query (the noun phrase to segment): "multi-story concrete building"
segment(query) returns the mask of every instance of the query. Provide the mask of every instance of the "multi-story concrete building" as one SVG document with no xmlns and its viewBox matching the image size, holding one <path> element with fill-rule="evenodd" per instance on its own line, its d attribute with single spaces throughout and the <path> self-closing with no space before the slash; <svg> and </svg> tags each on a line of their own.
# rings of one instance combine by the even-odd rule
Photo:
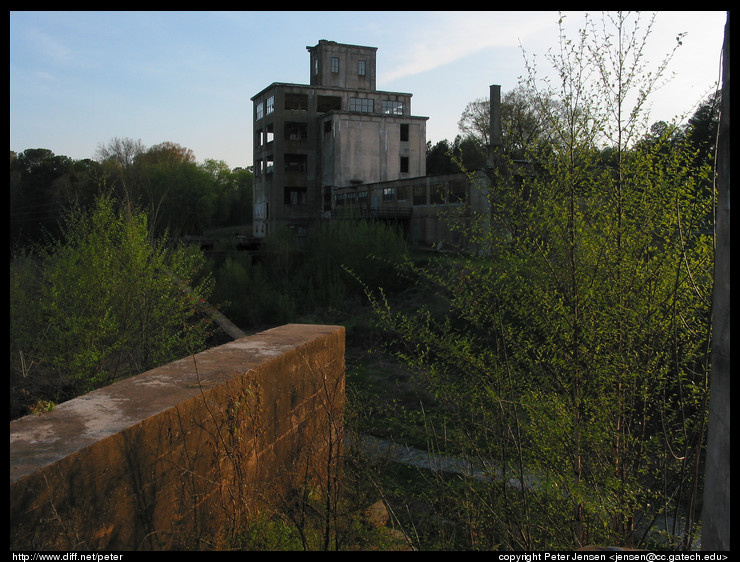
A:
<svg viewBox="0 0 740 562">
<path fill-rule="evenodd" d="M 306 85 L 289 83 L 273 83 L 252 98 L 254 113 L 254 235 L 260 238 L 283 226 L 293 229 L 297 235 L 307 235 L 315 221 L 333 216 L 336 192 L 348 187 L 422 176 L 426 173 L 426 117 L 411 116 L 411 93 L 377 91 L 376 86 L 376 48 L 342 44 L 322 39 L 317 45 L 306 47 L 310 54 L 310 83 Z"/>
</svg>

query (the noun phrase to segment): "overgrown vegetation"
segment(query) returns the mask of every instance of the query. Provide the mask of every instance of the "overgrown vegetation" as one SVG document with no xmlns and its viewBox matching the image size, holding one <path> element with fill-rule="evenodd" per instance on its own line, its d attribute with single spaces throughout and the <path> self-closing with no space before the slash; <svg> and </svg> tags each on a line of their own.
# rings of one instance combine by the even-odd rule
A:
<svg viewBox="0 0 740 562">
<path fill-rule="evenodd" d="M 16 255 L 10 265 L 10 419 L 44 404 L 57 403 L 112 382 L 119 377 L 138 372 L 204 349 L 211 324 L 198 309 L 199 300 L 209 298 L 211 278 L 202 276 L 203 254 L 186 247 L 170 247 L 163 241 L 151 241 L 146 214 L 127 206 L 118 208 L 112 198 L 100 196 L 92 212 L 69 211 L 62 226 L 62 237 L 45 246 L 29 249 Z"/>
<path fill-rule="evenodd" d="M 202 254 L 161 242 L 166 225 L 183 234 L 237 224 L 236 202 L 245 207 L 252 181 L 247 171 L 229 172 L 216 162 L 196 166 L 187 150 L 165 143 L 149 150 L 120 140 L 101 148 L 100 162 L 74 163 L 33 150 L 11 161 L 11 193 L 24 193 L 14 208 L 25 210 L 52 192 L 67 205 L 75 202 L 92 211 L 72 213 L 53 246 L 14 253 L 11 263 L 11 412 L 44 411 L 58 401 L 110 381 L 129 369 L 138 370 L 200 349 L 206 342 L 207 326 L 197 312 L 196 299 L 207 298 L 245 331 L 301 320 L 343 324 L 348 328 L 348 433 L 369 433 L 469 460 L 485 472 L 486 478 L 466 479 L 367 457 L 362 448 L 348 447 L 342 493 L 334 507 L 333 549 L 393 549 L 528 550 L 570 548 L 589 543 L 687 549 L 698 535 L 709 362 L 713 249 L 713 132 L 716 128 L 717 96 L 705 103 L 684 128 L 662 122 L 647 128 L 643 106 L 663 68 L 644 74 L 641 50 L 650 31 L 622 14 L 607 17 L 602 29 L 590 22 L 577 39 L 562 37 L 561 49 L 550 58 L 559 80 L 554 86 L 537 82 L 535 68 L 511 97 L 503 147 L 486 186 L 491 210 L 461 234 L 482 251 L 476 254 L 414 255 L 394 230 L 383 223 L 346 221 L 322 225 L 302 244 L 287 230 L 268 238 L 259 259 L 238 251 L 203 262 Z M 326 548 L 326 507 L 307 497 L 289 509 L 267 514 L 237 534 L 230 548 L 249 550 L 298 550 Z M 432 169 L 444 172 L 481 165 L 483 143 L 473 132 L 489 130 L 472 105 L 464 116 L 468 135 L 427 149 Z M 371 528 L 360 513 L 380 498 L 391 511 L 391 529 Z M 10 226 L 15 243 L 28 239 L 30 217 L 20 212 Z M 101 185 L 112 185 L 118 199 L 92 197 Z M 143 211 L 116 201 L 141 201 Z M 634 106 L 624 104 L 633 91 Z"/>
<path fill-rule="evenodd" d="M 390 349 L 416 373 L 418 383 L 443 407 L 451 434 L 438 425 L 433 433 L 436 446 L 487 467 L 490 484 L 471 483 L 455 497 L 463 519 L 484 548 L 539 550 L 589 544 L 690 547 L 697 534 L 708 382 L 713 260 L 711 162 L 696 162 L 694 148 L 675 128 L 665 127 L 660 134 L 647 135 L 640 108 L 659 76 L 645 71 L 641 61 L 643 38 L 631 16 L 617 14 L 600 29 L 590 23 L 577 40 L 562 37 L 561 49 L 550 58 L 559 80 L 552 87 L 536 83 L 533 74 L 526 86 L 550 138 L 532 146 L 526 156 L 535 165 L 524 170 L 501 154 L 490 179 L 490 212 L 463 234 L 482 249 L 479 255 L 435 262 L 432 267 L 412 268 L 417 277 L 448 302 L 445 314 L 394 309 L 382 296 L 369 292 L 382 325 L 394 336 Z M 628 108 L 623 100 L 636 89 L 636 106 Z"/>
<path fill-rule="evenodd" d="M 257 261 L 245 254 L 213 259 L 210 263 L 212 273 L 218 280 L 212 299 L 236 325 L 248 328 L 281 324 L 303 317 L 309 318 L 319 316 L 325 321 L 333 318 L 344 321 L 348 310 L 359 305 L 363 295 L 361 286 L 346 270 L 352 271 L 373 287 L 385 286 L 392 290 L 398 282 L 395 268 L 406 256 L 407 248 L 403 238 L 383 222 L 349 221 L 319 224 L 312 232 L 309 240 L 301 243 L 288 228 L 278 232 L 266 240 Z"/>
</svg>

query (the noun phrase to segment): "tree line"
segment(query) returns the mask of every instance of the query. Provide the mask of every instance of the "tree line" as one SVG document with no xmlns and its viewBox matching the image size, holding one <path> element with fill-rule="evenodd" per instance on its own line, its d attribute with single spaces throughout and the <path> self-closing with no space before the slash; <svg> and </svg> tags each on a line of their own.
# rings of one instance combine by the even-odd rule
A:
<svg viewBox="0 0 740 562">
<path fill-rule="evenodd" d="M 42 243 L 45 235 L 57 237 L 65 210 L 72 208 L 90 208 L 99 194 L 108 195 L 119 201 L 126 201 L 147 213 L 153 236 L 162 236 L 166 231 L 172 237 L 203 233 L 206 229 L 250 224 L 252 215 L 252 172 L 247 168 L 229 168 L 224 161 L 209 159 L 197 164 L 191 150 L 169 141 L 147 148 L 138 140 L 115 138 L 105 144 L 99 145 L 95 159 L 75 160 L 43 148 L 29 149 L 10 155 L 10 249 L 25 247 L 30 243 Z"/>
</svg>

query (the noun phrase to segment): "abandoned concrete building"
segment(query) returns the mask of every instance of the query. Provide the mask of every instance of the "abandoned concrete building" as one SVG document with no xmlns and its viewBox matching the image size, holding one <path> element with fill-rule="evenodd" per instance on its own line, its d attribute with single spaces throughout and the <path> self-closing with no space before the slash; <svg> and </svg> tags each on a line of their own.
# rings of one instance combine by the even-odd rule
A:
<svg viewBox="0 0 740 562">
<path fill-rule="evenodd" d="M 438 244 L 450 234 L 441 216 L 443 208 L 468 203 L 477 207 L 486 206 L 486 199 L 466 174 L 426 176 L 426 117 L 411 115 L 411 93 L 380 91 L 376 89 L 376 48 L 320 40 L 317 45 L 306 47 L 310 54 L 310 84 L 273 83 L 252 97 L 254 126 L 254 201 L 253 236 L 263 238 L 281 227 L 288 227 L 299 237 L 309 236 L 312 226 L 321 221 L 353 217 L 367 217 L 393 221 L 402 227 L 410 243 L 422 245 Z"/>
</svg>

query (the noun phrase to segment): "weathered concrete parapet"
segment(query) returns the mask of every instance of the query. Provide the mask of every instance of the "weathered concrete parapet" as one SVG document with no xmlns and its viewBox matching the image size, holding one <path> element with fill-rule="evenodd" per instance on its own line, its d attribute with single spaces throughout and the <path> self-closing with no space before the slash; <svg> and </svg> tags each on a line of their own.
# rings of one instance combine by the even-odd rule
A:
<svg viewBox="0 0 740 562">
<path fill-rule="evenodd" d="M 317 494 L 335 476 L 343 438 L 344 378 L 344 331 L 343 327 L 290 324 L 243 338 L 113 384 L 57 406 L 54 411 L 10 422 L 10 550 L 59 550 L 215 548 L 257 510 L 279 503 L 293 491 L 309 484 Z"/>
</svg>

